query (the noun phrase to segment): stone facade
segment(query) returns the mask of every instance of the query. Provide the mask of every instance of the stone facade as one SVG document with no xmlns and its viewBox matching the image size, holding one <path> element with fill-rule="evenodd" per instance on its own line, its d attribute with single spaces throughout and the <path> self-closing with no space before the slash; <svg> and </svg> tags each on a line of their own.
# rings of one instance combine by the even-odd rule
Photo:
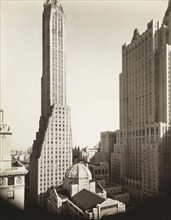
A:
<svg viewBox="0 0 171 220">
<path fill-rule="evenodd" d="M 170 0 L 161 26 L 159 22 L 155 23 L 153 20 L 147 24 L 147 28 L 145 32 L 140 34 L 136 28 L 131 43 L 122 47 L 122 72 L 120 75 L 120 129 L 116 135 L 117 142 L 114 146 L 114 151 L 112 154 L 112 179 L 116 182 L 123 183 L 132 196 L 140 198 L 157 195 L 161 191 L 166 189 L 171 180 L 171 174 L 170 170 L 171 164 L 171 130 L 170 126 L 171 118 L 171 90 L 170 86 L 171 74 L 171 2 Z"/>
<path fill-rule="evenodd" d="M 106 180 L 104 181 L 109 181 L 109 166 L 108 162 L 100 162 L 96 163 L 88 163 L 88 166 L 91 172 L 94 179 L 97 179 L 102 178 Z"/>
<path fill-rule="evenodd" d="M 33 145 L 33 150 L 30 159 L 30 198 L 32 202 L 42 206 L 46 205 L 47 192 L 50 187 L 54 185 L 59 185 L 62 183 L 66 170 L 72 165 L 72 136 L 70 118 L 70 108 L 66 103 L 66 79 L 65 56 L 65 17 L 62 6 L 60 4 L 57 0 L 46 1 L 44 5 L 43 18 L 43 72 L 41 80 L 41 93 L 42 97 L 41 104 L 41 115 L 40 119 L 39 130 L 36 135 L 36 139 Z"/>
<path fill-rule="evenodd" d="M 0 164 L 0 197 L 1 197 L 6 200 L 10 203 L 21 209 L 24 209 L 25 191 L 25 176 L 28 172 L 25 168 L 19 161 L 15 160 L 11 161 L 11 137 L 12 133 L 11 133 L 10 129 L 11 128 L 4 123 L 3 114 L 3 110 L 0 110 L 0 159 L 1 157 Z"/>
</svg>

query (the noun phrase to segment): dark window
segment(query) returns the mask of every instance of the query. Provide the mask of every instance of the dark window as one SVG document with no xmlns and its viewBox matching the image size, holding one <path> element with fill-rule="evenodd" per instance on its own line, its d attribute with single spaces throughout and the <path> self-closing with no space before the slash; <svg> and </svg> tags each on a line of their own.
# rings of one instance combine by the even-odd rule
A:
<svg viewBox="0 0 171 220">
<path fill-rule="evenodd" d="M 14 185 L 14 177 L 9 177 L 8 180 L 8 185 Z"/>
</svg>

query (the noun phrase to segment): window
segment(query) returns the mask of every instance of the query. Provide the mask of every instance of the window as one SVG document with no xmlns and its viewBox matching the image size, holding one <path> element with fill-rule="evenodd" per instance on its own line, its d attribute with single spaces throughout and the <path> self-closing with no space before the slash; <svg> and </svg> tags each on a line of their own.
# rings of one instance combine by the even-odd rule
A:
<svg viewBox="0 0 171 220">
<path fill-rule="evenodd" d="M 11 190 L 7 192 L 7 199 L 14 199 L 14 192 L 15 191 Z"/>
<path fill-rule="evenodd" d="M 9 177 L 8 180 L 8 185 L 14 185 L 14 177 Z"/>
</svg>

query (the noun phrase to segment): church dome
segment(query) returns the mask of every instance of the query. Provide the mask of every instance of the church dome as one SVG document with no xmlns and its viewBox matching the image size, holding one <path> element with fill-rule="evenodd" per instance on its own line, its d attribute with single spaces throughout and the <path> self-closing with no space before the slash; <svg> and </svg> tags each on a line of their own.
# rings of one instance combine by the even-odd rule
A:
<svg viewBox="0 0 171 220">
<path fill-rule="evenodd" d="M 73 165 L 66 171 L 65 176 L 65 178 L 70 179 L 75 179 L 73 180 L 82 179 L 86 179 L 90 180 L 92 179 L 92 175 L 90 171 L 84 164 L 78 163 Z"/>
</svg>

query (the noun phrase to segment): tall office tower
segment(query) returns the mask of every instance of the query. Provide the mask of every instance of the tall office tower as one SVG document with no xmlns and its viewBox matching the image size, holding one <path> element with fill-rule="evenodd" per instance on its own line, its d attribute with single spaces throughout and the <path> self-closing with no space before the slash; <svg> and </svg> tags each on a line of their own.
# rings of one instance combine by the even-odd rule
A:
<svg viewBox="0 0 171 220">
<path fill-rule="evenodd" d="M 105 132 L 101 132 L 100 137 L 100 149 L 99 156 L 101 157 L 101 162 L 105 160 L 102 159 L 103 158 L 108 162 L 109 166 L 109 174 L 111 178 L 111 154 L 113 151 L 114 145 L 116 142 L 116 132 L 108 131 Z"/>
<path fill-rule="evenodd" d="M 3 110 L 0 109 L 0 197 L 1 197 L 6 200 L 10 203 L 21 209 L 24 209 L 25 185 L 25 176 L 28 172 L 25 168 L 19 161 L 11 159 L 11 138 L 12 134 L 8 125 L 4 123 L 4 114 Z"/>
<path fill-rule="evenodd" d="M 66 171 L 72 164 L 72 137 L 70 119 L 70 109 L 66 102 L 65 60 L 65 17 L 62 6 L 60 4 L 57 0 L 46 1 L 44 5 L 43 20 L 43 72 L 41 82 L 41 113 L 39 129 L 36 135 L 36 139 L 33 145 L 33 151 L 31 155 L 30 168 L 30 198 L 32 202 L 42 206 L 46 205 L 46 201 L 48 190 L 51 186 L 57 186 L 61 184 Z"/>
<path fill-rule="evenodd" d="M 171 181 L 171 174 L 170 170 L 171 164 L 171 133 L 170 129 L 171 123 L 171 0 L 169 0 L 168 7 L 164 16 L 162 24 L 156 23 L 153 20 L 147 24 L 147 28 L 145 32 L 141 34 L 135 29 L 131 43 L 122 47 L 122 72 L 120 75 L 120 129 L 117 133 L 117 142 L 114 146 L 114 151 L 112 154 L 112 167 L 114 167 L 112 175 L 114 181 L 121 182 L 130 193 L 136 197 L 142 197 L 154 196 L 160 193 L 160 191 L 165 190 Z"/>
<path fill-rule="evenodd" d="M 109 154 L 113 151 L 113 146 L 115 142 L 116 144 L 116 132 L 108 131 L 104 132 L 101 132 L 100 137 L 100 152 L 105 152 Z"/>
</svg>

